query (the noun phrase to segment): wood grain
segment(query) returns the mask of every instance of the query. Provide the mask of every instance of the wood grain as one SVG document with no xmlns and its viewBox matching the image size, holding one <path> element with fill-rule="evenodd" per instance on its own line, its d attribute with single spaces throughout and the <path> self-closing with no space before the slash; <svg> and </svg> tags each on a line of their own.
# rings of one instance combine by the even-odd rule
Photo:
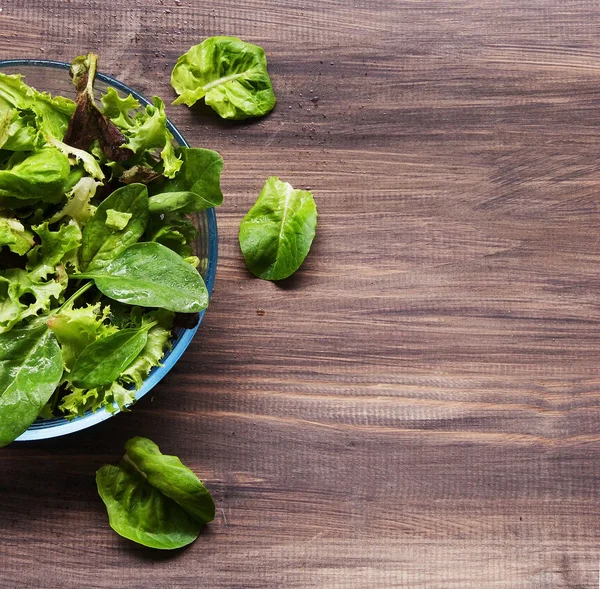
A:
<svg viewBox="0 0 600 589">
<path fill-rule="evenodd" d="M 373 0 L 369 2 L 265 0 L 209 3 L 169 0 L 4 0 L 0 14 L 0 57 L 39 57 L 67 60 L 90 49 L 100 52 L 102 69 L 146 93 L 170 98 L 169 73 L 178 55 L 208 35 L 233 34 L 265 46 L 278 98 L 278 108 L 263 121 L 227 124 L 201 110 L 171 107 L 168 113 L 192 144 L 218 149 L 225 159 L 223 207 L 219 210 L 220 262 L 212 305 L 192 346 L 151 398 L 144 399 L 134 411 L 64 440 L 8 447 L 0 455 L 0 588 L 89 588 L 332 589 L 591 589 L 598 586 L 600 403 L 600 273 L 600 143 L 600 5 L 588 0 Z M 193 547 L 175 554 L 157 554 L 135 546 L 111 533 L 92 478 L 99 465 L 119 459 L 124 441 L 134 435 L 149 435 L 167 452 L 177 454 L 207 481 L 218 502 L 218 517 Z M 237 227 L 269 174 L 314 191 L 320 214 L 317 240 L 301 272 L 281 286 L 253 279 L 245 269 L 237 243 Z"/>
</svg>

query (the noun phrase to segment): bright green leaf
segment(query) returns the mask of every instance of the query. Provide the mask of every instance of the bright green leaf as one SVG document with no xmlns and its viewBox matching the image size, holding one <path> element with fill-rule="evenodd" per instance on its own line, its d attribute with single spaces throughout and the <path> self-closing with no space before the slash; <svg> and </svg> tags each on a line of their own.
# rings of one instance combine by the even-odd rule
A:
<svg viewBox="0 0 600 589">
<path fill-rule="evenodd" d="M 260 278 L 268 280 L 279 280 L 287 278 L 299 268 L 309 251 L 315 235 L 317 220 L 317 209 L 312 194 L 308 191 L 296 190 L 288 183 L 283 182 L 275 177 L 269 177 L 256 202 L 244 218 L 240 226 L 239 236 L 240 246 L 249 270 Z"/>
<path fill-rule="evenodd" d="M 233 37 L 216 36 L 208 38 L 198 45 L 194 46 L 178 59 L 171 76 L 171 84 L 179 96 L 172 104 L 185 104 L 190 106 L 202 98 L 223 118 L 236 120 L 265 115 L 274 108 L 276 101 L 271 82 L 268 74 L 266 57 L 262 48 Z"/>
</svg>

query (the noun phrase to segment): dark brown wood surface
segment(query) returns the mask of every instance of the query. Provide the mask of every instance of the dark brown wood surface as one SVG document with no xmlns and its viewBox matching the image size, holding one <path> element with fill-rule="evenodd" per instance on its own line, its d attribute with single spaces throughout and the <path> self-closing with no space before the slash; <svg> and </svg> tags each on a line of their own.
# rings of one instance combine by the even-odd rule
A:
<svg viewBox="0 0 600 589">
<path fill-rule="evenodd" d="M 118 416 L 90 430 L 60 440 L 11 446 L 0 452 L 0 588 L 394 589 L 592 589 L 599 585 L 600 365 L 600 4 L 587 0 L 305 0 L 194 1 L 190 0 L 3 0 L 0 4 L 0 58 L 33 57 L 67 60 L 91 49 L 100 53 L 100 68 L 144 92 L 170 98 L 169 73 L 178 55 L 211 34 L 236 35 L 265 47 L 279 104 L 269 117 L 252 123 L 228 124 L 201 110 L 169 106 L 168 113 L 193 144 L 217 149 L 224 157 L 224 205 L 218 212 L 220 239 L 219 271 L 211 306 L 196 338 L 175 369 L 131 414 Z M 218 505 L 217 519 L 191 548 L 171 555 L 143 549 L 113 534 L 95 489 L 94 472 L 101 464 L 118 461 L 125 439 L 145 434 L 190 465 L 212 489 Z M 313 190 L 320 212 L 318 235 L 307 261 L 295 277 L 279 285 L 253 279 L 246 270 L 237 243 L 237 226 L 269 174 Z"/>
</svg>

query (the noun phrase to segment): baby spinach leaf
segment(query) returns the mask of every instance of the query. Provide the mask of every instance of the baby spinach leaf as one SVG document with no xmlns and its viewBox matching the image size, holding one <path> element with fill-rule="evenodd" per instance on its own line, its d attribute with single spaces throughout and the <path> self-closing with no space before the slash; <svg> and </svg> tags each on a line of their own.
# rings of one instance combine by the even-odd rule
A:
<svg viewBox="0 0 600 589">
<path fill-rule="evenodd" d="M 81 265 L 84 270 L 95 270 L 103 267 L 128 246 L 137 242 L 144 232 L 148 219 L 148 198 L 146 185 L 140 184 L 130 184 L 116 190 L 100 204 L 94 214 L 84 227 L 82 244 L 80 252 Z M 110 210 L 122 213 L 131 214 L 131 217 L 121 230 L 109 222 L 108 214 Z"/>
<path fill-rule="evenodd" d="M 199 535 L 202 524 L 189 517 L 185 510 L 147 482 L 141 474 L 131 465 L 124 461 L 120 466 L 106 465 L 97 470 L 96 479 L 98 491 L 107 509 L 111 528 L 121 536 L 148 547 L 159 549 L 177 549 L 192 543 Z"/>
<path fill-rule="evenodd" d="M 207 203 L 204 199 L 194 192 L 165 192 L 149 197 L 149 209 L 150 213 L 158 214 L 162 213 L 178 211 L 182 213 L 187 213 L 201 210 L 214 205 Z"/>
<path fill-rule="evenodd" d="M 217 36 L 208 38 L 198 45 L 192 47 L 178 59 L 171 76 L 171 84 L 179 96 L 172 104 L 192 105 L 201 98 L 223 118 L 237 120 L 265 115 L 274 108 L 276 100 L 268 73 L 266 57 L 262 48 L 233 37 Z"/>
<path fill-rule="evenodd" d="M 199 534 L 202 525 L 214 520 L 215 508 L 213 499 L 198 477 L 175 456 L 163 455 L 157 445 L 147 438 L 136 437 L 126 442 L 126 453 L 119 466 L 104 465 L 97 473 L 96 479 L 99 493 L 107 508 L 110 526 L 120 535 L 144 545 L 161 549 L 172 549 L 184 546 L 194 541 Z"/>
<path fill-rule="evenodd" d="M 220 177 L 223 166 L 223 159 L 217 152 L 205 149 L 181 147 L 176 150 L 182 161 L 182 167 L 173 179 L 166 182 L 159 191 L 164 193 L 171 192 L 192 192 L 199 196 L 193 202 L 193 209 L 191 200 L 188 206 L 188 210 L 181 212 L 191 212 L 221 205 L 223 201 L 223 197 L 220 186 Z M 169 197 L 160 197 L 164 199 Z"/>
<path fill-rule="evenodd" d="M 77 388 L 90 389 L 112 384 L 119 376 L 135 359 L 146 345 L 148 331 L 154 324 L 152 323 L 141 328 L 130 328 L 120 330 L 108 336 L 96 340 L 87 346 L 77 358 L 70 374 L 69 379 Z"/>
<path fill-rule="evenodd" d="M 131 245 L 121 252 L 103 267 L 93 269 L 81 274 L 72 275 L 76 278 L 89 278 L 94 280 L 97 288 L 108 297 L 127 304 L 148 307 L 157 307 L 176 312 L 192 313 L 205 309 L 208 304 L 208 292 L 200 274 L 177 254 L 161 244 L 150 242 Z"/>
<path fill-rule="evenodd" d="M 265 184 L 257 200 L 243 220 L 240 226 L 239 236 L 240 246 L 249 270 L 258 277 L 267 280 L 279 280 L 287 278 L 299 268 L 309 251 L 315 234 L 317 219 L 317 211 L 315 202 L 311 193 L 307 191 L 293 189 L 291 185 L 271 176 Z"/>
<path fill-rule="evenodd" d="M 63 365 L 60 348 L 54 336 L 45 325 L 37 325 L 13 330 L 0 335 L 0 448 L 13 441 L 33 423 L 59 383 L 63 372 Z"/>
<path fill-rule="evenodd" d="M 47 321 L 48 328 L 53 332 L 61 346 L 64 364 L 67 369 L 71 370 L 78 356 L 91 344 L 99 338 L 104 338 L 117 332 L 117 327 L 108 323 L 110 309 L 106 305 L 103 309 L 100 302 L 93 305 L 75 308 L 66 303 L 59 312 L 50 316 Z"/>
<path fill-rule="evenodd" d="M 183 507 L 193 518 L 202 523 L 207 523 L 213 520 L 215 515 L 215 507 L 214 502 L 209 492 L 198 478 L 190 469 L 183 465 L 178 457 L 162 454 L 158 446 L 148 438 L 136 437 L 129 440 L 125 445 L 126 457 L 134 463 L 138 470 L 144 474 L 150 484 Z"/>
</svg>

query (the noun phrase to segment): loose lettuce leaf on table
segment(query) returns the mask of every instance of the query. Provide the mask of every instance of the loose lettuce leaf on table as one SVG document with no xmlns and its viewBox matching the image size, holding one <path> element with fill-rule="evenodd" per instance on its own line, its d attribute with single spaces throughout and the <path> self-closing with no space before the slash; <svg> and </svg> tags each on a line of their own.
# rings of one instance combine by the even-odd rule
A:
<svg viewBox="0 0 600 589">
<path fill-rule="evenodd" d="M 308 191 L 294 189 L 289 183 L 283 182 L 275 177 L 270 177 L 265 184 L 256 202 L 241 222 L 239 234 L 240 246 L 249 270 L 258 277 L 267 280 L 279 280 L 287 278 L 299 268 L 309 251 L 315 235 L 317 220 L 317 208 L 312 194 Z"/>
<path fill-rule="evenodd" d="M 208 38 L 198 45 L 192 47 L 178 59 L 171 76 L 171 84 L 179 96 L 172 104 L 192 105 L 201 98 L 223 118 L 237 120 L 265 115 L 274 108 L 276 100 L 267 69 L 267 63 L 264 51 L 261 47 L 243 41 L 235 37 L 216 36 Z"/>
<path fill-rule="evenodd" d="M 126 456 L 146 477 L 148 482 L 166 496 L 175 501 L 189 513 L 197 521 L 207 523 L 213 520 L 215 515 L 215 507 L 214 502 L 209 492 L 195 474 L 181 462 L 178 457 L 162 454 L 158 446 L 148 438 L 136 437 L 125 443 Z"/>
<path fill-rule="evenodd" d="M 130 464 L 123 462 L 118 466 L 106 465 L 99 469 L 96 475 L 96 481 L 99 494 L 107 509 L 111 528 L 123 537 L 148 547 L 159 549 L 177 549 L 192 543 L 199 535 L 202 524 L 189 517 L 185 510 L 147 482 L 142 475 Z"/>
<path fill-rule="evenodd" d="M 159 152 L 163 167 L 162 174 L 172 179 L 181 167 L 182 163 L 177 156 L 173 143 L 173 136 L 167 127 L 167 118 L 163 101 L 155 95 L 152 105 L 146 105 L 144 109 L 140 110 L 140 103 L 130 95 L 122 100 L 114 89 L 109 87 L 106 93 L 101 98 L 105 114 L 122 132 L 126 139 L 126 145 L 136 156 L 136 160 L 143 158 L 145 154 Z"/>
<path fill-rule="evenodd" d="M 118 466 L 106 465 L 99 469 L 96 476 L 98 491 L 107 509 L 111 527 L 120 535 L 143 545 L 159 549 L 175 549 L 188 545 L 198 537 L 203 524 L 213 520 L 215 508 L 211 495 L 194 473 L 181 463 L 177 457 L 164 455 L 150 439 L 137 437 L 127 441 L 126 448 L 127 452 Z"/>
<path fill-rule="evenodd" d="M 0 447 L 10 444 L 33 423 L 59 383 L 63 372 L 63 365 L 60 348 L 54 336 L 44 324 L 11 330 L 10 333 L 0 334 Z"/>
</svg>

